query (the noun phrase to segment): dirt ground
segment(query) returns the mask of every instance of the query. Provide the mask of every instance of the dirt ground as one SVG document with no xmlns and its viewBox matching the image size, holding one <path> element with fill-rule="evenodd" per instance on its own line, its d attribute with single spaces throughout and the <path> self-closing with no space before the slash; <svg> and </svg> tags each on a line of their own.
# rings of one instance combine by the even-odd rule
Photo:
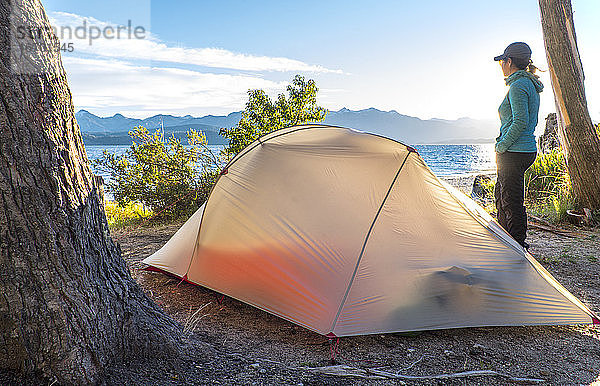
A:
<svg viewBox="0 0 600 386">
<path fill-rule="evenodd" d="M 330 358 L 330 344 L 327 338 L 233 299 L 163 274 L 143 271 L 140 261 L 161 247 L 183 223 L 176 223 L 168 226 L 113 232 L 113 239 L 118 240 L 133 276 L 153 300 L 186 329 L 186 342 L 179 357 L 166 360 L 142 359 L 108 369 L 103 384 L 176 385 L 201 384 L 288 385 L 402 384 L 419 385 L 487 385 L 510 384 L 517 381 L 497 374 L 530 379 L 519 383 L 562 385 L 600 385 L 600 329 L 589 326 L 491 327 L 429 331 L 417 334 L 391 334 L 340 338 L 337 363 L 346 366 L 345 373 L 356 372 L 360 377 L 326 375 L 315 372 L 314 368 L 328 366 Z M 578 234 L 574 239 L 539 230 L 529 230 L 530 251 L 564 286 L 596 312 L 600 312 L 600 230 L 570 226 L 569 230 Z M 23 381 L 0 372 L 0 384 L 22 384 Z M 469 185 L 470 181 L 450 181 L 456 186 Z M 447 374 L 454 374 L 453 378 L 431 378 Z M 400 374 L 399 379 L 389 379 L 396 374 Z M 412 379 L 408 377 L 430 377 L 423 379 Z M 327 367 L 329 371 L 341 368 Z"/>
<path fill-rule="evenodd" d="M 330 358 L 330 345 L 326 338 L 243 303 L 208 290 L 159 273 L 142 271 L 140 261 L 163 245 L 181 224 L 174 224 L 158 228 L 138 230 L 127 234 L 121 241 L 123 255 L 131 267 L 132 274 L 153 300 L 160 304 L 166 312 L 190 330 L 190 339 L 206 343 L 199 351 L 210 349 L 211 354 L 196 353 L 169 365 L 173 368 L 165 372 L 164 365 L 158 365 L 153 372 L 146 369 L 147 364 L 114 370 L 116 384 L 122 379 L 125 370 L 133 377 L 139 376 L 140 383 L 173 384 L 328 384 L 458 384 L 494 385 L 511 383 L 510 379 L 494 375 L 438 379 L 370 379 L 316 374 L 305 368 L 327 366 Z M 587 326 L 541 326 L 533 327 L 470 328 L 423 332 L 419 334 L 393 334 L 347 337 L 340 339 L 337 363 L 364 370 L 360 374 L 364 377 L 374 376 L 377 370 L 405 376 L 427 376 L 489 370 L 515 377 L 544 380 L 543 384 L 567 385 L 600 384 L 600 329 Z M 529 230 L 530 252 L 569 290 L 596 312 L 600 312 L 600 229 L 569 227 L 578 234 L 575 239 L 537 230 Z M 106 383 L 113 384 L 110 373 Z M 190 373 L 190 361 L 196 363 Z"/>
</svg>

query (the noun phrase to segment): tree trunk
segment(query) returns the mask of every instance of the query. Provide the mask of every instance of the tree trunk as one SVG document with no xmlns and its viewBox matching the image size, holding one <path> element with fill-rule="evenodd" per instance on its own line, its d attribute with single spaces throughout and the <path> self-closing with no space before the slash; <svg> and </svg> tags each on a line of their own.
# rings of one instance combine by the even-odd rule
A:
<svg viewBox="0 0 600 386">
<path fill-rule="evenodd" d="M 541 19 L 547 58 L 559 118 L 560 136 L 561 143 L 566 156 L 567 166 L 575 194 L 579 202 L 585 207 L 596 209 L 600 208 L 600 140 L 597 135 L 588 111 L 584 88 L 584 74 L 577 46 L 572 10 L 570 0 L 539 0 Z"/>
<path fill-rule="evenodd" d="M 94 383 L 101 379 L 103 369 L 112 362 L 138 357 L 176 354 L 181 332 L 176 323 L 161 312 L 134 282 L 116 244 L 111 240 L 97 185 L 91 172 L 74 112 L 70 91 L 57 47 L 58 43 L 39 0 L 1 0 L 0 5 L 0 176 L 0 368 L 70 384 Z M 34 28 L 34 33 L 27 38 L 22 27 Z"/>
</svg>

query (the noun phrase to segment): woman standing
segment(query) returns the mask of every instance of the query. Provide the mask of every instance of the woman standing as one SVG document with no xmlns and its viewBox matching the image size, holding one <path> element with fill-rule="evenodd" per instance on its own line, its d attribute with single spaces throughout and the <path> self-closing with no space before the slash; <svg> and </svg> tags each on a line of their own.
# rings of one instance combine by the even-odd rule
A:
<svg viewBox="0 0 600 386">
<path fill-rule="evenodd" d="M 499 108 L 499 112 L 501 124 L 500 135 L 496 140 L 495 146 L 497 167 L 497 180 L 495 188 L 495 201 L 500 225 L 524 248 L 528 248 L 526 241 L 527 217 L 524 205 L 524 173 L 535 161 L 537 153 L 536 141 L 534 131 L 537 124 L 540 101 L 539 93 L 543 90 L 543 85 L 535 74 L 536 67 L 531 63 L 531 49 L 526 43 L 516 42 L 509 45 L 501 55 L 495 57 L 494 61 L 499 61 L 507 84 L 510 88 Z"/>
</svg>

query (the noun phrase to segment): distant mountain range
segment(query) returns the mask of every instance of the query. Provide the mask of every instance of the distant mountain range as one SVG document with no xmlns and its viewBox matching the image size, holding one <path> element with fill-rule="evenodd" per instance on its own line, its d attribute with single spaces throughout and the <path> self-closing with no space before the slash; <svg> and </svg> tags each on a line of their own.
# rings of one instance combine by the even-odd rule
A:
<svg viewBox="0 0 600 386">
<path fill-rule="evenodd" d="M 85 110 L 80 110 L 75 114 L 85 143 L 89 145 L 110 145 L 131 144 L 131 139 L 127 133 L 135 127 L 144 126 L 151 131 L 163 126 L 166 136 L 173 134 L 180 139 L 185 139 L 187 130 L 193 129 L 204 132 L 210 144 L 226 144 L 226 139 L 219 135 L 219 128 L 235 126 L 241 117 L 241 112 L 232 113 L 227 116 L 208 116 L 196 118 L 189 115 L 182 117 L 167 115 L 157 115 L 144 119 L 127 118 L 121 114 L 116 114 L 110 117 L 99 117 Z"/>
<path fill-rule="evenodd" d="M 497 135 L 499 125 L 492 121 L 463 118 L 456 120 L 431 119 L 427 120 L 400 114 L 395 111 L 383 111 L 373 108 L 355 111 L 343 108 L 338 111 L 329 111 L 323 123 L 356 129 L 381 135 L 395 139 L 407 144 L 446 144 L 491 143 Z M 177 138 L 184 139 L 186 131 L 190 129 L 200 130 L 204 132 L 210 144 L 225 144 L 227 140 L 219 135 L 220 127 L 234 127 L 241 118 L 241 112 L 235 112 L 225 116 L 212 116 L 194 117 L 190 115 L 180 117 L 169 115 L 157 115 L 144 119 L 129 118 L 119 114 L 109 117 L 99 117 L 85 110 L 79 110 L 76 115 L 85 143 L 89 145 L 111 145 L 132 143 L 127 131 L 137 126 L 144 126 L 151 131 L 162 126 L 167 137 L 174 133 Z"/>
</svg>

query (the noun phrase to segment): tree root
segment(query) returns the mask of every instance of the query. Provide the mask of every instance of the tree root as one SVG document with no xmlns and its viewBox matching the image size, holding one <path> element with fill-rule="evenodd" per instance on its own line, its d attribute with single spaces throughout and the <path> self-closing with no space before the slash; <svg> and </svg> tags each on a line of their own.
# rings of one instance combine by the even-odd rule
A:
<svg viewBox="0 0 600 386">
<path fill-rule="evenodd" d="M 528 214 L 528 216 L 532 221 L 528 221 L 528 226 L 531 228 L 549 232 L 561 236 L 571 238 L 576 238 L 581 236 L 581 234 L 577 233 L 564 229 L 559 228 L 538 217 Z"/>
<path fill-rule="evenodd" d="M 490 370 L 483 370 L 467 371 L 456 373 L 419 376 L 413 376 L 393 373 L 391 372 L 372 369 L 364 369 L 352 367 L 344 365 L 338 365 L 334 366 L 329 366 L 312 368 L 310 367 L 302 367 L 294 368 L 294 370 L 307 371 L 314 373 L 328 375 L 348 377 L 353 377 L 367 379 L 385 379 L 408 380 L 422 380 L 445 379 L 467 378 L 472 377 L 491 376 L 500 377 L 512 382 L 528 384 L 534 383 L 536 384 L 546 382 L 546 380 L 532 378 L 514 377 L 510 375 Z"/>
</svg>

